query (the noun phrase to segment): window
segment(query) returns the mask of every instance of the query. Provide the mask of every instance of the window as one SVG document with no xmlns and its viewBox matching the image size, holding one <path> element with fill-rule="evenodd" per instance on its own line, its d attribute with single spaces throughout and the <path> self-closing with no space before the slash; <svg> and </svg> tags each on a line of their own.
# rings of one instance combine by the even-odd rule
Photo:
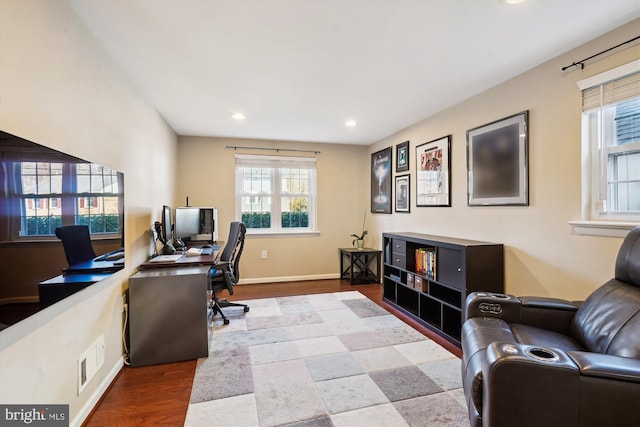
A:
<svg viewBox="0 0 640 427">
<path fill-rule="evenodd" d="M 243 155 L 236 155 L 236 187 L 237 217 L 244 223 L 250 233 L 269 233 L 316 232 L 316 158 Z"/>
<path fill-rule="evenodd" d="M 12 164 L 14 172 L 13 179 L 15 192 L 20 221 L 16 235 L 22 237 L 51 236 L 55 234 L 55 229 L 63 225 L 88 225 L 91 234 L 113 234 L 121 232 L 122 225 L 123 191 L 121 182 L 116 171 L 96 164 L 41 162 L 18 161 Z"/>
<path fill-rule="evenodd" d="M 578 83 L 583 93 L 582 131 L 583 145 L 583 196 L 584 200 L 583 219 L 587 221 L 624 222 L 640 222 L 640 60 L 603 74 Z"/>
</svg>

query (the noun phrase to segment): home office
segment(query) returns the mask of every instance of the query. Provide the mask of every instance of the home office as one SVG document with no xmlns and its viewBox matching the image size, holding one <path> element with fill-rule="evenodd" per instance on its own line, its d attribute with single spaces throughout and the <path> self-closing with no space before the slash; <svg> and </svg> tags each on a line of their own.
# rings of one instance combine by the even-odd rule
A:
<svg viewBox="0 0 640 427">
<path fill-rule="evenodd" d="M 222 240 L 236 218 L 236 153 L 228 145 L 320 151 L 317 158 L 316 231 L 294 236 L 249 235 L 243 257 L 243 275 L 249 288 L 255 283 L 334 279 L 338 276 L 338 247 L 351 247 L 351 234 L 362 231 L 362 213 L 366 210 L 367 247 L 382 249 L 382 233 L 411 231 L 505 244 L 505 292 L 516 295 L 541 295 L 580 300 L 609 278 L 622 238 L 577 235 L 567 221 L 583 220 L 581 156 L 581 94 L 576 82 L 639 59 L 636 45 L 616 50 L 575 70 L 560 72 L 561 67 L 637 36 L 636 9 L 617 9 L 623 2 L 607 1 L 606 6 L 574 7 L 569 13 L 540 22 L 531 15 L 513 20 L 524 29 L 528 20 L 538 25 L 507 51 L 495 52 L 496 42 L 480 38 L 512 20 L 493 21 L 490 16 L 453 10 L 446 29 L 424 20 L 444 11 L 413 10 L 387 32 L 380 31 L 394 14 L 378 8 L 326 10 L 336 34 L 326 37 L 335 46 L 364 46 L 376 51 L 399 33 L 407 36 L 356 71 L 367 91 L 354 93 L 358 86 L 339 86 L 340 78 L 327 85 L 314 71 L 344 75 L 350 54 L 300 71 L 296 66 L 312 62 L 303 49 L 296 56 L 253 43 L 274 41 L 261 32 L 253 35 L 251 54 L 208 54 L 201 55 L 221 61 L 206 69 L 209 76 L 225 69 L 220 63 L 235 64 L 238 72 L 281 63 L 288 72 L 242 78 L 240 84 L 231 74 L 214 94 L 204 89 L 184 102 L 179 96 L 167 95 L 176 108 L 190 115 L 187 106 L 203 107 L 213 99 L 224 100 L 223 92 L 259 94 L 249 83 L 274 91 L 256 96 L 273 106 L 286 94 L 297 93 L 294 113 L 272 127 L 291 132 L 290 136 L 268 132 L 207 134 L 177 127 L 166 109 L 161 109 L 149 98 L 160 93 L 125 71 L 121 55 L 153 64 L 154 71 L 144 71 L 141 63 L 134 64 L 151 82 L 163 72 L 193 62 L 188 50 L 176 46 L 178 23 L 162 26 L 175 40 L 151 42 L 148 46 L 172 45 L 172 53 L 158 57 L 154 46 L 131 55 L 109 53 L 122 36 L 130 43 L 142 36 L 127 35 L 125 22 L 111 37 L 100 38 L 101 22 L 78 2 L 1 2 L 0 129 L 24 138 L 124 172 L 126 183 L 125 214 L 125 269 L 52 306 L 18 326 L 20 337 L 9 328 L 0 337 L 2 368 L 0 395 L 1 402 L 68 402 L 73 421 L 82 422 L 122 368 L 122 295 L 134 270 L 151 255 L 150 226 L 161 219 L 161 205 L 181 206 L 187 194 L 193 206 L 217 206 Z M 529 109 L 529 206 L 467 206 L 466 130 Z M 377 215 L 370 212 L 371 154 L 409 140 L 410 212 Z M 451 134 L 451 207 L 417 207 L 415 198 L 416 146 Z M 349 103 L 345 96 L 331 95 L 332 115 L 312 114 L 325 120 L 319 127 L 306 121 L 303 111 L 335 86 L 350 99 L 363 100 L 382 111 L 350 128 L 342 127 Z M 309 47 L 324 40 L 305 33 L 305 24 L 290 29 L 282 17 L 303 23 L 302 17 L 327 15 L 298 12 L 293 4 L 291 11 L 274 16 L 267 10 L 251 24 L 252 31 L 281 26 L 291 31 L 273 46 L 287 47 L 294 39 Z M 76 392 L 77 359 L 100 334 L 105 335 L 105 364 L 81 395 Z M 411 40 L 436 40 L 461 59 L 476 52 L 472 74 L 467 63 L 449 64 L 413 45 L 412 53 L 394 54 Z M 553 53 L 536 55 L 531 46 L 564 24 L 579 27 L 574 34 L 553 39 Z M 392 86 L 425 102 L 436 99 L 442 104 L 432 110 L 418 105 L 413 115 L 399 113 L 408 101 L 383 91 Z M 367 16 L 380 30 L 354 31 L 364 37 L 350 44 L 341 43 L 346 29 L 357 16 Z M 246 111 L 245 121 L 230 119 L 231 110 L 245 107 L 230 103 L 215 116 L 237 130 L 246 128 L 264 112 Z M 419 80 L 437 81 L 439 88 L 469 86 L 473 91 L 456 96 L 431 89 L 422 92 L 412 74 L 420 74 Z M 247 10 L 227 19 L 231 28 L 215 40 L 230 40 L 257 11 Z M 483 57 L 507 59 L 525 50 L 517 65 L 493 62 L 485 75 L 479 67 Z M 372 125 L 395 118 L 397 126 L 375 136 L 361 136 Z M 442 70 L 459 77 L 455 84 L 426 76 L 426 72 Z M 186 86 L 193 76 L 161 78 L 166 87 Z M 156 21 L 146 18 L 141 7 L 126 15 L 140 26 Z M 352 143 L 335 143 L 339 140 L 322 132 L 336 124 L 336 133 L 352 138 Z M 447 45 L 447 35 L 466 35 L 462 44 Z M 455 26 L 479 21 L 486 25 L 476 31 Z M 407 33 L 419 30 L 440 29 L 440 36 Z M 461 19 L 469 14 L 479 17 L 471 22 Z M 289 85 L 302 79 L 302 90 Z M 594 22 L 582 13 L 600 15 Z M 514 8 L 501 14 L 520 14 Z M 177 10 L 162 13 L 179 17 Z M 391 74 L 373 75 L 389 68 Z M 415 62 L 426 57 L 430 64 Z"/>
</svg>

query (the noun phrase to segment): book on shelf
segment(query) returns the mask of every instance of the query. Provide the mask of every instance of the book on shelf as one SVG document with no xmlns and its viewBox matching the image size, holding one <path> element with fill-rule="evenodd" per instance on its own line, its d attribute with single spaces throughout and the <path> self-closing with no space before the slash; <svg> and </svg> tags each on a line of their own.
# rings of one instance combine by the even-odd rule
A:
<svg viewBox="0 0 640 427">
<path fill-rule="evenodd" d="M 436 259 L 437 259 L 435 247 L 429 247 L 427 248 L 417 248 L 415 251 L 415 262 L 416 272 L 425 275 L 434 280 L 436 280 Z"/>
</svg>

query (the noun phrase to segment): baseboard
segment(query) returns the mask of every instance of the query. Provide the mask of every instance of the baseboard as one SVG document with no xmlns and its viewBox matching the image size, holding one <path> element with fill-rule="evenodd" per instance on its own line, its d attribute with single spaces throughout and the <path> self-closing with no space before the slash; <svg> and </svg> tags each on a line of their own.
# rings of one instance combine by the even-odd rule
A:
<svg viewBox="0 0 640 427">
<path fill-rule="evenodd" d="M 23 303 L 38 303 L 39 301 L 39 296 L 24 296 L 22 297 L 12 297 L 0 299 L 0 305 L 10 304 Z"/>
<path fill-rule="evenodd" d="M 287 282 L 306 281 L 315 280 L 338 279 L 340 278 L 340 274 L 336 273 L 330 274 L 315 275 L 301 276 L 290 276 L 276 277 L 258 278 L 242 279 L 239 281 L 239 285 L 262 284 L 266 283 Z"/>
<path fill-rule="evenodd" d="M 91 413 L 95 406 L 111 384 L 124 365 L 122 358 L 119 358 L 117 362 L 108 373 L 98 387 L 83 406 L 75 417 L 68 425 L 80 427 L 82 424 Z"/>
</svg>

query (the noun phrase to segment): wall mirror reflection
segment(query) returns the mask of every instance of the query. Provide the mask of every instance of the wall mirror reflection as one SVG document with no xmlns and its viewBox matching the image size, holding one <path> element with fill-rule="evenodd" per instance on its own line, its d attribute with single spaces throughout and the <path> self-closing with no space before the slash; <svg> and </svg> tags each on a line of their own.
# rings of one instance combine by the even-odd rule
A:
<svg viewBox="0 0 640 427">
<path fill-rule="evenodd" d="M 5 132 L 0 131 L 0 272 L 0 331 L 111 274 L 124 267 L 124 177 L 122 173 L 105 166 L 83 160 Z M 90 247 L 96 255 L 84 262 L 71 265 L 62 242 L 56 235 L 56 228 L 81 225 L 89 231 Z"/>
</svg>

